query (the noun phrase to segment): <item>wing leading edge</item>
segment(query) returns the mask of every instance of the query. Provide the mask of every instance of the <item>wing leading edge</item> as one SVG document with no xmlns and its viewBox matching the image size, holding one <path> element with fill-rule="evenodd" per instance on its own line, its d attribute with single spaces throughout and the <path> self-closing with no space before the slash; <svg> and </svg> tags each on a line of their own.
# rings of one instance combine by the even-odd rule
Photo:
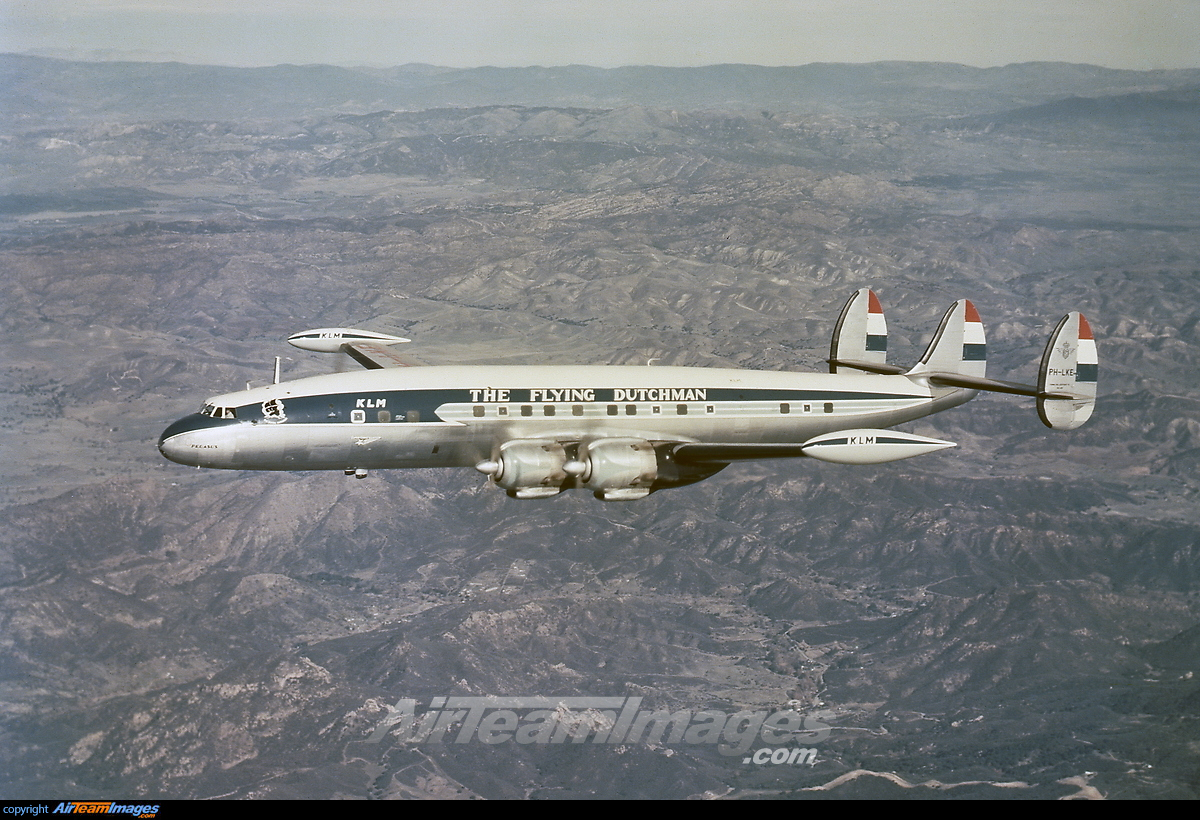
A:
<svg viewBox="0 0 1200 820">
<path fill-rule="evenodd" d="M 411 356 L 398 352 L 383 344 L 372 342 L 360 342 L 356 341 L 343 343 L 340 349 L 360 364 L 367 369 L 380 369 L 396 367 L 405 367 L 422 366 L 422 362 Z"/>
</svg>

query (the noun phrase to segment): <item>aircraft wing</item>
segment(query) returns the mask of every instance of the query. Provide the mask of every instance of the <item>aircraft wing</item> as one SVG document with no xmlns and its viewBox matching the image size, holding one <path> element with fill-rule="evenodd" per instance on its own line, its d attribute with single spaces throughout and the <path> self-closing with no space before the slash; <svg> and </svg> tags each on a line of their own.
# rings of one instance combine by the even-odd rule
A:
<svg viewBox="0 0 1200 820">
<path fill-rule="evenodd" d="M 799 457 L 804 455 L 804 444 L 780 443 L 684 443 L 671 448 L 671 454 L 675 461 L 687 464 L 715 464 L 746 460 Z"/>
<path fill-rule="evenodd" d="M 894 430 L 860 428 L 835 431 L 816 436 L 802 443 L 715 443 L 687 442 L 676 445 L 670 449 L 670 455 L 677 463 L 696 465 L 729 463 L 735 461 L 781 458 L 809 457 L 824 461 L 845 464 L 878 464 L 924 454 L 955 445 L 951 442 Z"/>
<path fill-rule="evenodd" d="M 424 363 L 413 357 L 399 352 L 387 345 L 368 341 L 351 341 L 341 344 L 341 350 L 367 369 L 381 369 L 385 368 L 423 366 Z"/>
</svg>

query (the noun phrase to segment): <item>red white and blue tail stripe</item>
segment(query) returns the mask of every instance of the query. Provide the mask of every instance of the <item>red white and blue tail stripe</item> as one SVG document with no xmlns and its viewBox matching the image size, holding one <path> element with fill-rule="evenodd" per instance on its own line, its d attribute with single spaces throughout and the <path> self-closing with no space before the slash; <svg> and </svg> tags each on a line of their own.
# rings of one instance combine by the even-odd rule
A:
<svg viewBox="0 0 1200 820">
<path fill-rule="evenodd" d="M 978 313 L 970 301 L 964 299 L 957 302 L 946 312 L 928 348 L 918 364 L 909 374 L 916 375 L 925 373 L 950 374 L 982 379 L 986 377 L 986 362 L 987 356 L 985 331 Z"/>
<path fill-rule="evenodd" d="M 863 288 L 854 293 L 846 303 L 836 325 L 832 340 L 829 361 L 831 374 L 849 370 L 863 370 L 886 373 L 904 372 L 899 368 L 886 366 L 888 339 L 886 319 L 878 298 L 871 289 Z"/>
<path fill-rule="evenodd" d="M 1041 361 L 1038 384 L 1038 413 L 1044 424 L 1054 429 L 1073 429 L 1083 424 L 1092 414 L 1097 393 L 1098 367 L 1097 349 L 1089 323 L 1080 312 L 1072 312 L 1063 317 L 1051 335 Z"/>
<path fill-rule="evenodd" d="M 886 323 L 874 293 L 865 288 L 856 292 L 845 305 L 835 330 L 829 361 L 833 374 L 850 369 L 885 374 L 905 374 L 917 382 L 943 391 L 934 398 L 943 399 L 948 395 L 944 389 L 980 390 L 1035 397 L 1040 420 L 1053 429 L 1073 429 L 1083 424 L 1093 412 L 1096 396 L 1098 363 L 1096 346 L 1090 326 L 1082 314 L 1074 311 L 1063 318 L 1053 332 L 1042 359 L 1037 385 L 991 379 L 986 377 L 987 357 L 986 335 L 980 316 L 970 300 L 959 300 L 945 313 L 923 357 L 910 371 L 886 363 Z M 963 394 L 962 401 L 968 400 L 971 394 Z"/>
</svg>

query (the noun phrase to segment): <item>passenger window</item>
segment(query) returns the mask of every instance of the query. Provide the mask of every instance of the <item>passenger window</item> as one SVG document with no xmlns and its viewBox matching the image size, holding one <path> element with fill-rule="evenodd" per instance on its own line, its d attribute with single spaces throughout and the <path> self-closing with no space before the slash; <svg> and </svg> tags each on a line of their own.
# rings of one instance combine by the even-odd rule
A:
<svg viewBox="0 0 1200 820">
<path fill-rule="evenodd" d="M 614 416 L 618 415 L 618 405 L 607 405 L 607 414 L 610 416 Z"/>
<path fill-rule="evenodd" d="M 652 410 L 652 414 L 656 415 L 661 413 L 661 407 L 657 405 L 653 405 L 651 409 Z"/>
<path fill-rule="evenodd" d="M 706 405 L 705 412 L 708 414 L 712 414 L 716 411 L 713 405 Z"/>
<path fill-rule="evenodd" d="M 385 410 L 380 410 L 377 414 L 377 421 L 381 423 L 389 423 L 391 420 L 391 415 L 389 411 Z"/>
<path fill-rule="evenodd" d="M 532 407 L 529 405 L 521 405 L 521 416 L 532 416 Z"/>
<path fill-rule="evenodd" d="M 359 409 L 355 409 L 351 411 L 351 422 L 355 424 L 360 424 L 365 423 L 366 417 L 365 410 Z"/>
<path fill-rule="evenodd" d="M 572 405 L 572 416 L 582 416 L 584 413 L 582 405 Z"/>
<path fill-rule="evenodd" d="M 473 407 L 473 417 L 483 417 L 485 414 L 485 410 L 483 406 L 478 405 Z"/>
<path fill-rule="evenodd" d="M 688 406 L 685 404 L 678 404 L 676 410 L 677 408 L 677 415 L 687 415 L 688 411 Z"/>
<path fill-rule="evenodd" d="M 779 410 L 781 414 L 790 414 L 790 403 L 781 403 L 779 406 Z"/>
<path fill-rule="evenodd" d="M 508 416 L 508 406 L 500 406 L 498 409 L 498 415 L 503 416 Z"/>
<path fill-rule="evenodd" d="M 544 416 L 554 416 L 556 413 L 556 409 L 555 405 L 544 405 Z"/>
<path fill-rule="evenodd" d="M 633 404 L 628 404 L 630 405 L 626 405 L 626 415 L 636 415 L 637 411 L 637 406 Z"/>
<path fill-rule="evenodd" d="M 420 415 L 419 411 L 415 410 L 411 410 L 406 412 L 405 417 L 406 422 L 420 422 Z"/>
<path fill-rule="evenodd" d="M 827 402 L 824 405 L 824 413 L 833 413 L 833 403 Z"/>
</svg>

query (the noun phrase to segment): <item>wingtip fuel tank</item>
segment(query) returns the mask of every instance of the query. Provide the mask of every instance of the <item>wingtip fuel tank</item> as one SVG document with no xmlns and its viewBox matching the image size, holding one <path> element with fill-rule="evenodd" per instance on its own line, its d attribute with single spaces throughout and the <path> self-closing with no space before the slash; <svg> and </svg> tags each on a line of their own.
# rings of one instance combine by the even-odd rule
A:
<svg viewBox="0 0 1200 820">
<path fill-rule="evenodd" d="M 359 342 L 369 342 L 386 345 L 405 343 L 411 340 L 396 336 L 351 328 L 330 327 L 307 330 L 291 335 L 287 341 L 295 347 L 316 352 L 335 353 L 342 350 L 343 345 Z"/>
</svg>

